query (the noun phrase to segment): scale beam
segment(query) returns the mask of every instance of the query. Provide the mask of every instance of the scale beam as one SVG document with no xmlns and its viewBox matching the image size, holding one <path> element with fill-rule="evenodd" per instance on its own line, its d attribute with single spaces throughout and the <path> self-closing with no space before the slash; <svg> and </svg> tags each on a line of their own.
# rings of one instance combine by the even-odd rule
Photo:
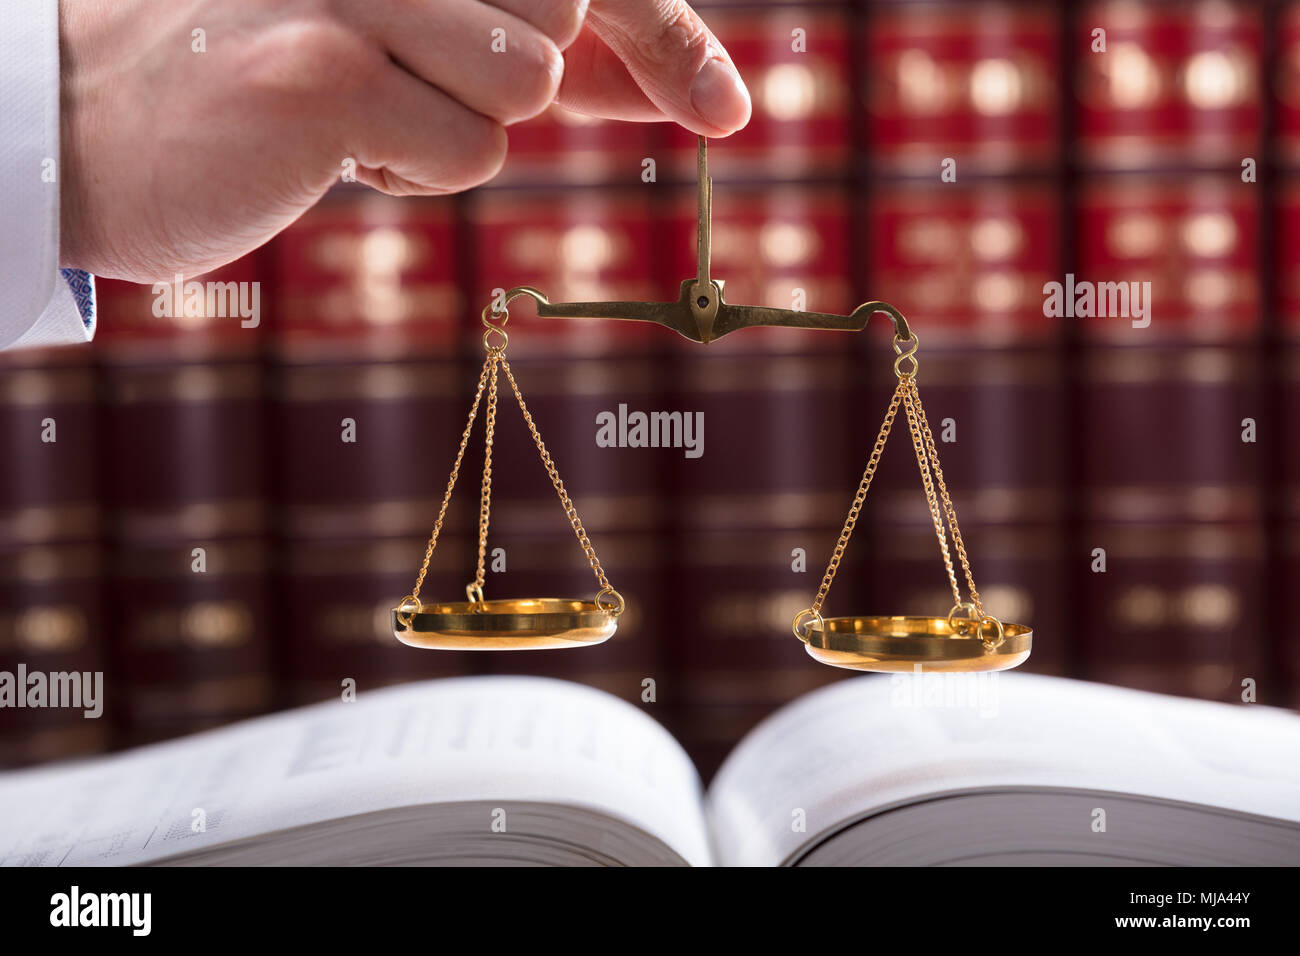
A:
<svg viewBox="0 0 1300 956">
<path fill-rule="evenodd" d="M 882 312 L 889 316 L 894 326 L 895 342 L 910 342 L 912 337 L 907 321 L 898 310 L 884 302 L 872 301 L 859 306 L 849 315 L 813 312 L 726 303 L 723 295 L 724 279 L 711 279 L 711 179 L 708 174 L 706 139 L 700 136 L 698 151 L 697 276 L 682 281 L 679 299 L 674 302 L 614 301 L 551 303 L 543 293 L 531 287 L 519 287 L 507 293 L 506 302 L 520 295 L 528 295 L 538 303 L 538 316 L 552 318 L 596 318 L 651 322 L 664 326 L 695 342 L 706 344 L 737 330 L 757 326 L 840 331 L 862 331 L 873 314 Z"/>
</svg>

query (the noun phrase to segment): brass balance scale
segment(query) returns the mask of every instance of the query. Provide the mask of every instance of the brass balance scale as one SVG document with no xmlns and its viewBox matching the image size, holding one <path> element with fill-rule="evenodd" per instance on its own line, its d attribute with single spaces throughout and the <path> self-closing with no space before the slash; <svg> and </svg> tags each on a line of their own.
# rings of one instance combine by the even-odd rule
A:
<svg viewBox="0 0 1300 956">
<path fill-rule="evenodd" d="M 711 185 L 704 137 L 698 146 L 698 265 L 696 277 L 683 280 L 677 302 L 602 302 L 552 303 L 534 287 L 517 287 L 507 292 L 499 310 L 490 305 L 482 313 L 486 356 L 454 463 L 415 586 L 390 614 L 396 639 L 414 647 L 447 650 L 542 650 L 600 644 L 614 635 L 626 601 L 610 584 L 527 406 L 506 356 L 508 303 L 522 296 L 534 298 L 540 317 L 603 318 L 658 323 L 702 345 L 742 328 L 766 326 L 861 332 L 872 315 L 883 312 L 893 321 L 894 372 L 898 381 L 840 535 L 812 604 L 794 617 L 792 631 L 815 660 L 837 667 L 869 671 L 991 671 L 1014 668 L 1030 655 L 1032 632 L 1028 626 L 1004 622 L 985 613 L 916 384 L 918 340 L 900 311 L 882 301 L 865 302 L 848 316 L 731 304 L 723 300 L 723 280 L 710 278 Z M 900 407 L 905 413 L 954 602 L 946 616 L 870 616 L 824 617 L 822 611 Z M 493 442 L 500 372 L 505 375 L 575 535 L 600 587 L 593 600 L 542 598 L 489 600 L 484 597 L 486 544 L 490 517 Z M 481 489 L 477 568 L 464 602 L 422 603 L 420 596 L 474 424 L 486 393 L 485 455 Z M 968 596 L 963 597 L 949 546 L 949 534 L 961 565 Z"/>
</svg>

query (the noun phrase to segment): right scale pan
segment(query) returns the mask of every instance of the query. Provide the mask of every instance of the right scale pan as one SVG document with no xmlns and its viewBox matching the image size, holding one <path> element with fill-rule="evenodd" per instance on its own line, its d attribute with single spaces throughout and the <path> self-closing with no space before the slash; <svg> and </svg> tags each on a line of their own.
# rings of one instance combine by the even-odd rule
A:
<svg viewBox="0 0 1300 956">
<path fill-rule="evenodd" d="M 880 302 L 869 304 L 894 319 L 894 371 L 898 381 L 840 535 L 812 605 L 795 615 L 791 629 L 815 660 L 834 667 L 879 672 L 983 672 L 1014 668 L 1031 654 L 1032 630 L 1024 625 L 1004 622 L 987 613 L 976 586 L 968 555 L 916 383 L 919 340 L 899 312 Z M 859 616 L 823 617 L 822 610 L 866 498 L 898 412 L 902 411 L 907 421 L 925 495 L 954 602 L 946 617 L 912 616 Z M 963 597 L 951 552 L 956 551 L 969 597 Z"/>
<path fill-rule="evenodd" d="M 830 617 L 810 624 L 798 633 L 809 655 L 821 663 L 848 669 L 882 672 L 913 672 L 919 664 L 921 672 L 972 672 L 1005 670 L 1017 666 L 1030 656 L 1033 630 L 1023 625 L 1003 623 L 1001 643 L 981 636 L 968 636 L 952 629 L 945 617 L 897 616 Z"/>
</svg>

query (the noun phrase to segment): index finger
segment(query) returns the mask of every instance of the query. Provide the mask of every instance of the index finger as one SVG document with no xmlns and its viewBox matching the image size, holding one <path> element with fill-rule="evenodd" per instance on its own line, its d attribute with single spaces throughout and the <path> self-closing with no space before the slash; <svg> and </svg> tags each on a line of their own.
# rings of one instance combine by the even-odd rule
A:
<svg viewBox="0 0 1300 956">
<path fill-rule="evenodd" d="M 743 127 L 749 120 L 752 107 L 748 93 L 726 50 L 685 0 L 590 0 L 586 24 L 617 56 L 641 92 L 664 116 L 697 133 L 709 136 L 725 136 Z M 586 75 L 566 76 L 564 98 L 602 100 L 599 87 L 610 82 L 603 70 L 592 69 Z M 602 57 L 587 57 L 583 63 L 601 65 Z M 645 106 L 643 101 L 628 104 L 629 109 Z"/>
</svg>

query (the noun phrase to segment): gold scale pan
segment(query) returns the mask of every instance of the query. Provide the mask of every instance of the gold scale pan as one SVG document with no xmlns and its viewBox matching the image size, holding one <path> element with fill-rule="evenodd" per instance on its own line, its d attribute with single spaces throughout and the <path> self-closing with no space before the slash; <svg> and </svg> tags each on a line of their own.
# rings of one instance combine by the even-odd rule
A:
<svg viewBox="0 0 1300 956">
<path fill-rule="evenodd" d="M 534 299 L 539 317 L 600 318 L 657 323 L 703 345 L 742 328 L 765 326 L 860 332 L 876 312 L 887 314 L 893 323 L 894 372 L 899 381 L 820 587 L 811 605 L 796 615 L 791 628 L 811 657 L 830 666 L 870 671 L 970 672 L 1004 670 L 1021 664 L 1031 653 L 1032 630 L 1024 625 L 1003 622 L 984 612 L 916 384 L 918 339 L 899 310 L 881 301 L 866 302 L 847 316 L 725 303 L 723 280 L 710 278 L 712 182 L 708 176 L 706 142 L 699 138 L 697 276 L 683 280 L 676 302 L 617 301 L 553 303 L 531 286 L 510 289 L 499 309 L 489 306 L 483 312 L 485 360 L 462 439 L 415 587 L 391 612 L 393 632 L 398 641 L 416 647 L 449 650 L 541 650 L 595 645 L 612 638 L 626 603 L 609 582 L 528 409 L 505 356 L 509 302 L 522 296 Z M 823 617 L 821 612 L 897 414 L 904 411 L 954 600 L 947 616 L 867 616 Z M 601 588 L 593 600 L 549 598 L 484 599 L 484 560 L 490 512 L 492 455 L 499 372 L 504 372 L 570 523 Z M 477 413 L 487 395 L 484 474 L 482 482 L 477 573 L 462 602 L 422 603 L 419 598 Z M 959 583 L 951 552 L 956 550 L 965 580 Z"/>
</svg>

